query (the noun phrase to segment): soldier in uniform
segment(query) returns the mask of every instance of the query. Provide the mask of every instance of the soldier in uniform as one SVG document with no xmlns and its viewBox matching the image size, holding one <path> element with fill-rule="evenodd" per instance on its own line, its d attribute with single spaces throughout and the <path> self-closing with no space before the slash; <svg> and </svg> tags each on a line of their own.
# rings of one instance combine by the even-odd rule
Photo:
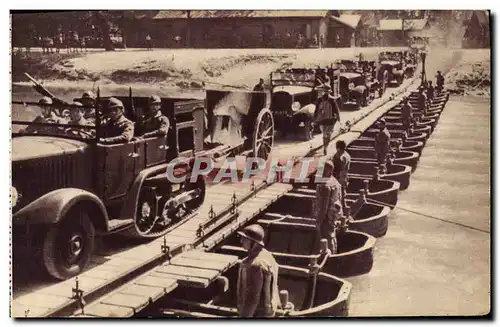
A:
<svg viewBox="0 0 500 327">
<path fill-rule="evenodd" d="M 418 102 L 418 110 L 424 113 L 424 115 L 427 111 L 427 97 L 425 93 L 424 92 L 424 87 L 420 87 L 419 89 Z"/>
<path fill-rule="evenodd" d="M 170 125 L 168 118 L 161 113 L 161 98 L 156 95 L 152 95 L 149 99 L 149 108 L 148 113 L 140 118 L 136 127 L 136 136 L 139 137 L 145 138 L 161 136 L 166 136 L 168 132 Z"/>
<path fill-rule="evenodd" d="M 124 108 L 123 103 L 119 100 L 115 98 L 110 98 L 109 100 L 107 116 L 110 118 L 106 123 L 101 126 L 101 131 L 102 135 L 99 136 L 99 142 L 105 144 L 111 144 L 124 143 L 128 142 L 133 139 L 134 133 L 134 124 L 128 119 L 124 115 Z"/>
<path fill-rule="evenodd" d="M 434 86 L 432 85 L 432 81 L 428 81 L 427 94 L 428 100 L 432 100 L 434 97 Z"/>
<path fill-rule="evenodd" d="M 411 124 L 413 120 L 413 108 L 410 103 L 408 98 L 406 96 L 403 101 L 402 112 L 402 121 L 405 131 L 409 132 L 410 128 L 411 128 Z"/>
<path fill-rule="evenodd" d="M 68 125 L 88 126 L 92 126 L 95 124 L 84 117 L 85 111 L 81 102 L 73 102 L 70 106 L 70 120 L 68 121 Z M 95 136 L 95 130 L 91 129 L 82 129 L 70 127 L 65 130 L 65 132 L 70 134 L 79 135 L 83 138 L 89 138 Z"/>
<path fill-rule="evenodd" d="M 238 312 L 240 317 L 274 317 L 280 305 L 278 282 L 278 271 L 279 267 L 272 254 L 264 248 L 264 231 L 261 226 L 255 224 L 246 227 L 242 231 L 237 233 L 241 236 L 242 245 L 248 252 L 248 257 L 245 258 L 240 265 L 237 286 L 237 304 Z"/>
<path fill-rule="evenodd" d="M 85 108 L 84 109 L 84 118 L 85 118 L 90 121 L 95 123 L 96 114 L 95 113 L 96 101 L 96 97 L 92 91 L 87 91 L 82 94 L 81 102 Z"/>
<path fill-rule="evenodd" d="M 325 163 L 323 174 L 323 177 L 328 178 L 327 183 L 318 183 L 316 190 L 316 196 L 313 207 L 313 215 L 316 219 L 316 227 L 318 236 L 317 240 L 326 239 L 329 250 L 334 254 L 337 252 L 337 243 L 335 233 L 336 231 L 335 222 L 341 218 L 342 214 L 341 191 L 341 185 L 333 175 L 334 167 L 334 163 L 328 159 Z M 316 245 L 318 247 L 318 241 Z"/>
<path fill-rule="evenodd" d="M 252 90 L 255 92 L 263 92 L 264 90 L 264 79 L 260 78 L 259 83 L 255 85 L 254 89 Z"/>
<path fill-rule="evenodd" d="M 336 149 L 337 151 L 333 157 L 333 165 L 334 163 L 333 175 L 341 185 L 342 204 L 344 204 L 346 192 L 348 184 L 348 175 L 350 167 L 351 157 L 346 151 L 346 144 L 344 140 L 340 140 L 336 142 Z"/>
<path fill-rule="evenodd" d="M 443 90 L 444 86 L 444 77 L 441 73 L 441 71 L 437 71 L 436 79 L 436 83 L 438 92 L 441 92 Z"/>
<path fill-rule="evenodd" d="M 323 141 L 324 155 L 328 154 L 327 153 L 327 149 L 331 139 L 332 134 L 334 130 L 335 123 L 340 120 L 340 114 L 339 109 L 335 101 L 329 94 L 330 87 L 326 86 L 321 87 L 324 91 L 321 99 L 318 104 L 314 115 L 314 119 L 315 123 L 319 124 L 321 130 L 323 134 Z"/>
<path fill-rule="evenodd" d="M 38 101 L 40 109 L 41 107 L 42 114 L 36 117 L 33 123 L 54 124 L 65 124 L 64 120 L 55 113 L 52 107 L 53 103 L 52 99 L 48 97 L 44 97 Z M 53 126 L 30 125 L 23 131 L 29 133 L 57 133 L 60 128 Z"/>
<path fill-rule="evenodd" d="M 379 120 L 379 126 L 380 130 L 377 134 L 375 138 L 375 146 L 376 158 L 379 166 L 385 164 L 386 157 L 390 150 L 390 134 L 386 126 L 386 122 L 384 118 Z"/>
</svg>

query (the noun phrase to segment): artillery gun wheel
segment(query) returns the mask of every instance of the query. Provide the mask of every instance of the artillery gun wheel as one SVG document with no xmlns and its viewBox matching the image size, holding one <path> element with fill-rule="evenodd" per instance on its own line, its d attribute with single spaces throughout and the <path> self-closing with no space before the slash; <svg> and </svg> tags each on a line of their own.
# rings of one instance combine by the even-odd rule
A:
<svg viewBox="0 0 500 327">
<path fill-rule="evenodd" d="M 254 157 L 260 158 L 266 161 L 272 149 L 274 142 L 274 122 L 272 112 L 266 108 L 262 109 L 257 117 L 254 127 L 253 134 L 253 145 L 252 149 Z"/>
<path fill-rule="evenodd" d="M 43 266 L 50 275 L 60 280 L 65 280 L 80 274 L 87 265 L 91 258 L 95 242 L 95 229 L 87 212 L 79 207 L 73 207 L 60 222 L 50 227 L 43 241 L 42 254 L 42 258 Z"/>
</svg>

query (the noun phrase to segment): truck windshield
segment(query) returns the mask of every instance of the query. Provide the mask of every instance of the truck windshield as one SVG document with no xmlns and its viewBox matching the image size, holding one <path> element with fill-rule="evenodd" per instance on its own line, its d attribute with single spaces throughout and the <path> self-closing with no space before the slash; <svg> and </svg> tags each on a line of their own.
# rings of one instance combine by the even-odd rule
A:
<svg viewBox="0 0 500 327">
<path fill-rule="evenodd" d="M 90 112 L 84 109 L 62 109 L 45 106 L 14 104 L 12 106 L 12 133 L 22 135 L 37 135 L 56 136 L 73 138 L 83 140 L 95 139 L 96 132 L 95 119 Z"/>
</svg>

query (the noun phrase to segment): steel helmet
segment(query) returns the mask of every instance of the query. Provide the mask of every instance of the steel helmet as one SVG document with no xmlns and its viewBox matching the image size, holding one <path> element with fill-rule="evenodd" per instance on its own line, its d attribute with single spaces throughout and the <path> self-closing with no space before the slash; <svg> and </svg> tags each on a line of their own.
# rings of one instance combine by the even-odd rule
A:
<svg viewBox="0 0 500 327">
<path fill-rule="evenodd" d="M 39 104 L 42 105 L 52 105 L 53 103 L 52 99 L 49 97 L 43 97 L 43 98 L 39 100 Z"/>
<path fill-rule="evenodd" d="M 121 108 L 123 109 L 124 107 L 122 101 L 119 100 L 113 97 L 109 99 L 109 102 L 108 109 Z"/>
<path fill-rule="evenodd" d="M 161 99 L 160 97 L 156 95 L 153 95 L 149 97 L 149 100 L 148 98 L 150 104 L 161 104 Z"/>
<path fill-rule="evenodd" d="M 260 245 L 264 247 L 264 232 L 263 228 L 259 225 L 258 224 L 254 224 L 246 227 L 241 231 L 238 231 L 237 234 L 245 238 L 255 242 Z"/>
<path fill-rule="evenodd" d="M 83 93 L 82 98 L 85 99 L 90 99 L 95 100 L 96 98 L 95 94 L 91 91 L 87 91 Z"/>
<path fill-rule="evenodd" d="M 72 108 L 81 108 L 83 107 L 82 103 L 75 101 L 69 106 Z"/>
</svg>

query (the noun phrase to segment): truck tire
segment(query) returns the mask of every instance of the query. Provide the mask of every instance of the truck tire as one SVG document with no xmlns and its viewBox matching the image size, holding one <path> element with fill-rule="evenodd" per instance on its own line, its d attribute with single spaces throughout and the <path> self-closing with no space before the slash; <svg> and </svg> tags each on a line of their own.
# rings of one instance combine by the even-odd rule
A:
<svg viewBox="0 0 500 327">
<path fill-rule="evenodd" d="M 65 280 L 73 277 L 79 274 L 85 269 L 91 258 L 95 243 L 95 229 L 87 212 L 81 208 L 77 207 L 69 211 L 67 215 L 58 223 L 49 228 L 43 240 L 42 258 L 43 266 L 50 275 L 59 280 Z"/>
</svg>

